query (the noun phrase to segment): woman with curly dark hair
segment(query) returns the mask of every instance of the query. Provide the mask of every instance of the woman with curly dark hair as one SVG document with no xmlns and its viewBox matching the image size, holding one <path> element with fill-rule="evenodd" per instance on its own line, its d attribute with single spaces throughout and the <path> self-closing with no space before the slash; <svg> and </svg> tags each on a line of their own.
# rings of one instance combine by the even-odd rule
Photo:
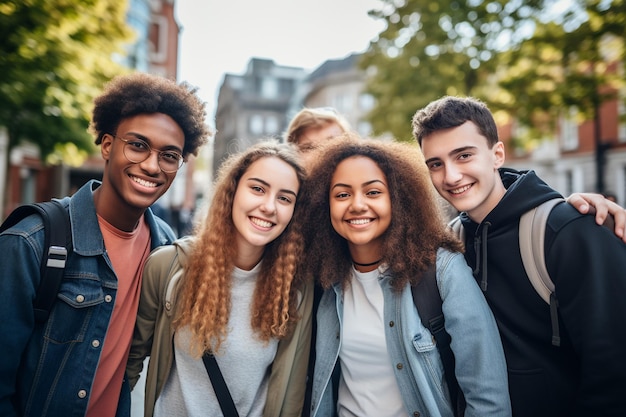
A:
<svg viewBox="0 0 626 417">
<path fill-rule="evenodd" d="M 410 288 L 430 266 L 436 266 L 437 284 L 442 298 L 446 329 L 453 339 L 451 345 L 456 361 L 456 376 L 467 403 L 465 416 L 506 416 L 510 414 L 505 361 L 495 321 L 463 257 L 461 243 L 447 231 L 425 165 L 417 148 L 407 144 L 343 137 L 324 146 L 303 189 L 305 253 L 302 265 L 308 276 L 314 276 L 324 289 L 317 312 L 316 357 L 312 393 L 312 416 L 344 416 L 361 415 L 394 416 L 407 415 L 452 416 L 453 412 L 443 373 L 443 366 L 432 336 L 422 324 L 414 304 Z"/>
<path fill-rule="evenodd" d="M 145 356 L 150 355 L 146 386 L 145 416 L 171 416 L 230 415 L 220 407 L 213 382 L 203 364 L 203 357 L 213 352 L 239 414 L 247 416 L 295 416 L 301 413 L 310 340 L 312 292 L 295 279 L 296 267 L 302 256 L 302 245 L 293 216 L 304 174 L 292 145 L 262 142 L 229 159 L 222 165 L 208 211 L 196 226 L 193 237 L 184 238 L 154 252 L 147 261 L 135 335 L 128 367 L 131 384 L 135 383 Z"/>
</svg>

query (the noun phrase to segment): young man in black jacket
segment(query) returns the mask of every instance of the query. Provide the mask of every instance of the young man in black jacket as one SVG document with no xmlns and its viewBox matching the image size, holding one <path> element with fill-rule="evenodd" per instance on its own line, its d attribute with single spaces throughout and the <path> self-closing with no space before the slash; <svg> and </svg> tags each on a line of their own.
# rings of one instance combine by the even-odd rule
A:
<svg viewBox="0 0 626 417">
<path fill-rule="evenodd" d="M 624 357 L 626 346 L 626 272 L 626 245 L 609 230 L 596 224 L 593 217 L 580 214 L 570 204 L 559 204 L 550 214 L 546 228 L 545 257 L 549 275 L 555 284 L 561 340 L 561 346 L 551 344 L 552 331 L 549 305 L 534 290 L 522 263 L 519 245 L 519 221 L 522 214 L 548 200 L 560 196 L 531 171 L 521 172 L 503 168 L 505 157 L 504 145 L 498 138 L 495 122 L 487 107 L 474 98 L 443 97 L 416 113 L 413 120 L 413 133 L 421 147 L 435 188 L 458 211 L 465 231 L 466 258 L 482 288 L 498 323 L 507 361 L 513 416 L 521 417 L 626 416 L 626 361 Z"/>
</svg>

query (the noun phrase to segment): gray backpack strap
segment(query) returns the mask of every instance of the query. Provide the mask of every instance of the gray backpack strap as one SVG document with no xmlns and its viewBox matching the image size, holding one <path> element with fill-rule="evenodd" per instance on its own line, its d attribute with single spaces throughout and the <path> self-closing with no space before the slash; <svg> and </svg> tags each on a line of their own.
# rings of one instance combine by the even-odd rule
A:
<svg viewBox="0 0 626 417">
<path fill-rule="evenodd" d="M 459 216 L 456 216 L 455 218 L 451 220 L 448 224 L 448 226 L 452 231 L 461 241 L 461 242 L 465 243 L 465 230 L 462 224 L 461 220 Z"/>
<path fill-rule="evenodd" d="M 519 230 L 519 238 L 520 252 L 526 273 L 531 283 L 536 291 L 546 303 L 550 305 L 553 332 L 552 343 L 557 346 L 560 344 L 558 325 L 557 309 L 558 305 L 554 293 L 555 287 L 548 273 L 545 261 L 545 230 L 548 217 L 554 206 L 564 201 L 562 198 L 555 198 L 547 201 L 523 214 L 520 219 Z"/>
<path fill-rule="evenodd" d="M 564 200 L 560 198 L 549 200 L 523 214 L 520 219 L 519 232 L 519 240 L 521 257 L 527 274 L 533 286 L 537 292 L 546 303 L 550 303 L 550 294 L 554 292 L 554 285 L 548 273 L 545 263 L 544 253 L 545 235 L 545 229 L 548 217 L 553 207 Z"/>
</svg>

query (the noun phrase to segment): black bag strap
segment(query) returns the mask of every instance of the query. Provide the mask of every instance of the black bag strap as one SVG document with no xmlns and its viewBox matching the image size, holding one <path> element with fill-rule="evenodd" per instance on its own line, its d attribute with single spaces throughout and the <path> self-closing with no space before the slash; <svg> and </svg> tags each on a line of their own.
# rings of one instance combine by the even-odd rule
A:
<svg viewBox="0 0 626 417">
<path fill-rule="evenodd" d="M 0 227 L 1 232 L 16 224 L 26 217 L 32 214 L 37 214 L 42 217 L 44 228 L 44 248 L 40 268 L 41 279 L 34 302 L 34 309 L 35 319 L 38 323 L 47 321 L 50 311 L 57 297 L 63 276 L 66 262 L 72 246 L 71 239 L 71 227 L 68 212 L 59 201 L 53 200 L 48 202 L 29 204 L 18 207 L 7 217 Z"/>
<path fill-rule="evenodd" d="M 455 360 L 454 355 L 450 346 L 451 337 L 447 332 L 444 325 L 445 321 L 442 309 L 442 300 L 437 286 L 435 265 L 431 265 L 423 274 L 417 285 L 411 287 L 414 303 L 417 307 L 422 324 L 429 330 L 435 339 L 438 350 L 443 363 L 444 370 L 444 374 L 448 387 L 455 417 L 456 416 L 463 416 L 465 407 L 465 400 L 462 392 L 459 388 L 455 373 Z"/>
<path fill-rule="evenodd" d="M 202 358 L 221 409 L 224 417 L 239 417 L 238 413 L 230 393 L 214 355 L 208 352 L 205 352 Z"/>
</svg>

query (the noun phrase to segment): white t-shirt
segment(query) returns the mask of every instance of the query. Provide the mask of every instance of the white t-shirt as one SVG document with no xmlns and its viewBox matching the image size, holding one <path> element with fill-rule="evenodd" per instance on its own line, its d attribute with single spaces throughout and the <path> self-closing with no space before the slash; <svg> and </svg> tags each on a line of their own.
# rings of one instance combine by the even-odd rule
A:
<svg viewBox="0 0 626 417">
<path fill-rule="evenodd" d="M 252 299 L 260 267 L 260 263 L 249 272 L 234 268 L 231 293 L 231 311 L 228 325 L 229 331 L 227 338 L 220 348 L 221 354 L 216 355 L 216 359 L 240 416 L 261 417 L 266 401 L 270 369 L 276 354 L 278 343 L 274 338 L 267 344 L 259 339 L 251 327 L 251 311 Z M 222 416 L 220 407 L 201 358 L 195 358 L 189 355 L 189 347 L 191 334 L 188 328 L 183 328 L 174 335 L 174 348 L 175 360 L 162 392 L 156 401 L 154 416 L 202 417 L 207 416 Z"/>
<path fill-rule="evenodd" d="M 381 286 L 378 281 L 379 273 L 378 269 L 364 274 L 353 269 L 353 275 L 350 286 L 344 292 L 343 324 L 339 357 L 341 365 L 341 375 L 338 394 L 337 412 L 340 417 L 357 416 L 369 416 L 386 417 L 405 416 L 406 414 L 386 344 L 384 316 L 384 300 Z"/>
</svg>

